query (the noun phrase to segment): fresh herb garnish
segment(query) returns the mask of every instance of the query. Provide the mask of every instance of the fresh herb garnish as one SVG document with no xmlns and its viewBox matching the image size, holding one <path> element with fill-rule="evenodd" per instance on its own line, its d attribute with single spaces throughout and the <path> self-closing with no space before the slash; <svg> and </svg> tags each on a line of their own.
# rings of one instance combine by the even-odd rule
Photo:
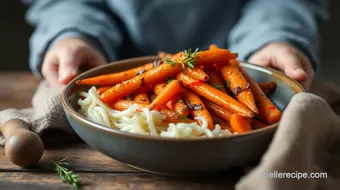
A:
<svg viewBox="0 0 340 190">
<path fill-rule="evenodd" d="M 187 117 L 183 116 L 179 116 L 181 120 L 185 121 L 183 122 L 188 122 L 189 120 Z"/>
<path fill-rule="evenodd" d="M 64 161 L 68 158 L 67 157 L 63 159 L 58 161 L 51 160 L 51 162 L 55 165 L 56 169 L 55 169 L 60 178 L 62 182 L 67 183 L 71 185 L 75 188 L 79 189 L 81 185 L 80 184 L 79 176 L 74 172 L 70 170 L 63 166 L 68 165 L 70 164 Z"/>
<path fill-rule="evenodd" d="M 215 83 L 211 84 L 214 88 L 218 89 L 222 88 L 222 86 L 218 84 L 213 84 Z"/>
<path fill-rule="evenodd" d="M 173 67 L 178 63 L 182 64 L 182 68 L 185 69 L 187 64 L 188 68 L 195 68 L 196 58 L 197 60 L 198 54 L 199 49 L 197 48 L 193 53 L 191 49 L 185 50 L 182 53 L 182 59 L 177 62 L 174 61 L 168 58 L 163 58 L 163 62 L 170 64 Z"/>
<path fill-rule="evenodd" d="M 168 84 L 173 80 L 176 79 L 174 77 L 170 76 L 166 81 L 167 85 Z"/>
</svg>

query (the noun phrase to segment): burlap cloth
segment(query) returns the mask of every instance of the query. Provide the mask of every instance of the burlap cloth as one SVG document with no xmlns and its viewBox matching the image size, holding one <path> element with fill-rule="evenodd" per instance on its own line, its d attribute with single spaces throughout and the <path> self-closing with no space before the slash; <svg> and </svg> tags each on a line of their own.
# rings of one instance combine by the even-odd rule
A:
<svg viewBox="0 0 340 190">
<path fill-rule="evenodd" d="M 311 92 L 314 94 L 304 93 L 296 95 L 285 109 L 278 129 L 269 148 L 263 157 L 259 165 L 244 176 L 236 185 L 236 189 L 241 190 L 255 189 L 256 190 L 300 190 L 309 189 L 313 190 L 340 189 L 340 119 L 338 115 L 340 112 L 340 88 L 328 81 L 320 80 L 315 82 Z M 46 129 L 55 128 L 70 132 L 70 127 L 67 121 L 62 108 L 60 97 L 61 90 L 47 87 L 46 82 L 42 82 L 39 86 L 33 98 L 32 103 L 33 107 L 19 110 L 11 109 L 0 111 L 0 123 L 3 123 L 12 118 L 19 118 L 24 120 L 29 123 L 30 129 L 41 135 Z M 292 174 L 297 172 L 306 173 L 309 175 L 313 172 L 327 172 L 327 178 L 305 178 L 297 179 Z M 277 176 L 285 174 L 286 178 L 270 178 L 270 173 Z M 0 134 L 0 145 L 4 145 L 4 138 Z M 287 180 L 287 173 L 290 173 L 291 177 Z"/>
</svg>

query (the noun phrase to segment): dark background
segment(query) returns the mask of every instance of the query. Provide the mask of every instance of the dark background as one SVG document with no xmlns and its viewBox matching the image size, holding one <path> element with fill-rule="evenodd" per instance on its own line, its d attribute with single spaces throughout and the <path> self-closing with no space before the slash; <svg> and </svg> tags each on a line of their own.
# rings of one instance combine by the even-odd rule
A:
<svg viewBox="0 0 340 190">
<path fill-rule="evenodd" d="M 14 0 L 0 0 L 0 42 L 1 42 L 0 51 L 1 60 L 0 67 L 0 71 L 18 71 L 29 70 L 28 61 L 28 55 L 29 51 L 28 46 L 28 39 L 33 30 L 30 26 L 27 25 L 24 19 L 24 16 L 26 8 L 20 1 Z M 340 84 L 340 50 L 339 46 L 340 40 L 340 3 L 338 0 L 334 0 L 329 2 L 331 21 L 321 28 L 321 32 L 323 47 L 322 45 L 321 56 L 322 68 L 320 68 L 320 77 L 325 77 L 336 81 Z"/>
</svg>

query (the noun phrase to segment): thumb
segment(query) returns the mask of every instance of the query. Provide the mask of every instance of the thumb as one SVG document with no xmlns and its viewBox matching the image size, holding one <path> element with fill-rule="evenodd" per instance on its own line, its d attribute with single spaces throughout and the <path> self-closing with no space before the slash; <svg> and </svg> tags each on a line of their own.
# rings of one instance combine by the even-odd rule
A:
<svg viewBox="0 0 340 190">
<path fill-rule="evenodd" d="M 289 53 L 284 53 L 286 54 L 279 54 L 275 57 L 274 57 L 272 62 L 272 66 L 282 71 L 284 71 L 287 76 L 291 78 L 299 81 L 303 81 L 307 79 L 307 74 L 300 60 L 297 55 L 293 55 Z"/>
</svg>

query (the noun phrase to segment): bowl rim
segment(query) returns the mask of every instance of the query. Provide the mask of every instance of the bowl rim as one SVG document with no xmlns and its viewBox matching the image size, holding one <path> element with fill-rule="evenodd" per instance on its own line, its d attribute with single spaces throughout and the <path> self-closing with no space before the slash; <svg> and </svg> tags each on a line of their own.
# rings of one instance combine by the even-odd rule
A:
<svg viewBox="0 0 340 190">
<path fill-rule="evenodd" d="M 125 138 L 142 139 L 146 140 L 167 141 L 176 142 L 209 141 L 226 139 L 230 139 L 254 135 L 274 130 L 279 126 L 279 122 L 269 125 L 264 128 L 254 130 L 246 133 L 240 134 L 236 134 L 228 136 L 199 138 L 201 137 L 193 138 L 176 138 L 156 136 L 151 136 L 131 133 L 108 127 L 91 121 L 86 118 L 76 111 L 71 105 L 68 100 L 68 94 L 74 85 L 77 80 L 88 74 L 101 69 L 107 67 L 111 66 L 115 64 L 120 64 L 137 61 L 144 61 L 156 60 L 160 58 L 157 56 L 143 56 L 141 57 L 136 57 L 117 61 L 111 62 L 108 64 L 97 67 L 89 70 L 79 75 L 69 82 L 63 90 L 61 97 L 62 105 L 64 109 L 65 114 L 69 114 L 69 116 L 84 124 L 97 130 L 101 130 L 104 132 L 109 133 L 113 135 L 117 135 Z M 301 84 L 294 80 L 290 78 L 282 72 L 271 68 L 257 65 L 244 61 L 240 61 L 240 64 L 249 68 L 253 68 L 259 70 L 278 76 L 289 82 L 293 85 L 295 85 L 295 89 L 297 89 L 298 93 L 306 92 L 304 88 Z"/>
</svg>

